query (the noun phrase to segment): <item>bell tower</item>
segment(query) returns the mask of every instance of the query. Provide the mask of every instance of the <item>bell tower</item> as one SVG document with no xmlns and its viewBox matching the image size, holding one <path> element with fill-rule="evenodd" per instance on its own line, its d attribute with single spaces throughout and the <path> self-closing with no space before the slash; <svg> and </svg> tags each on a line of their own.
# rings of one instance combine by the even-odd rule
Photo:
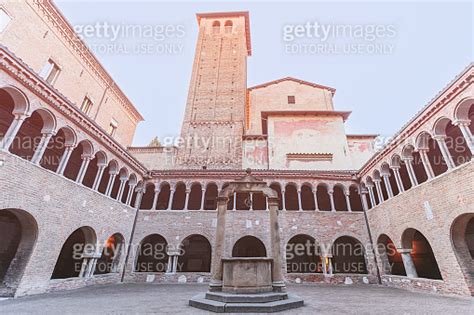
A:
<svg viewBox="0 0 474 315">
<path fill-rule="evenodd" d="M 181 131 L 183 142 L 179 148 L 176 161 L 179 168 L 208 169 L 242 169 L 242 137 L 244 132 L 246 95 L 247 89 L 246 83 L 247 79 L 246 67 L 247 63 L 247 57 L 251 54 L 248 12 L 227 12 L 223 13 L 209 13 L 197 14 L 199 31 L 185 113 Z"/>
</svg>

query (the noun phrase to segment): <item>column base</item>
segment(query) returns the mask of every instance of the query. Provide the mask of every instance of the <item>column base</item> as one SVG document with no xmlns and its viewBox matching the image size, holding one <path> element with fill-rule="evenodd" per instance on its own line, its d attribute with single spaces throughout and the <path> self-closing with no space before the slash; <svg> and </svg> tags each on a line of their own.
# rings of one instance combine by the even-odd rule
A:
<svg viewBox="0 0 474 315">
<path fill-rule="evenodd" d="M 223 282 L 220 280 L 214 280 L 212 278 L 209 284 L 209 291 L 214 292 L 221 292 L 222 290 Z"/>
<path fill-rule="evenodd" d="M 274 281 L 272 282 L 273 292 L 286 292 L 286 283 L 285 285 L 284 281 Z"/>
</svg>

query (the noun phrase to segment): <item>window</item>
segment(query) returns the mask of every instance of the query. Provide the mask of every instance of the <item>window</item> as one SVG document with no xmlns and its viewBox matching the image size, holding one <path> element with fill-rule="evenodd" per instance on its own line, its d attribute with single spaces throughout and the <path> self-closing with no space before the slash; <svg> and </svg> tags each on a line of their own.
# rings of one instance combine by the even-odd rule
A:
<svg viewBox="0 0 474 315">
<path fill-rule="evenodd" d="M 84 99 L 80 109 L 86 114 L 90 114 L 89 113 L 93 105 L 92 101 L 86 96 Z"/>
<path fill-rule="evenodd" d="M 49 59 L 46 64 L 43 68 L 40 73 L 40 76 L 45 79 L 48 83 L 53 84 L 57 77 L 58 77 L 60 70 L 59 66 L 53 61 L 54 60 Z"/>
<path fill-rule="evenodd" d="M 232 29 L 233 25 L 232 21 L 228 20 L 225 23 L 225 33 L 232 33 Z"/>
<path fill-rule="evenodd" d="M 113 118 L 109 125 L 108 133 L 113 137 L 114 136 L 118 126 L 118 122 L 114 119 Z"/>
<path fill-rule="evenodd" d="M 214 21 L 212 25 L 213 33 L 216 34 L 220 33 L 220 22 L 218 21 Z"/>
<path fill-rule="evenodd" d="M 295 96 L 288 96 L 288 104 L 295 104 Z"/>
<path fill-rule="evenodd" d="M 0 8 L 0 33 L 3 32 L 11 20 L 10 16 L 6 13 L 4 9 Z"/>
</svg>

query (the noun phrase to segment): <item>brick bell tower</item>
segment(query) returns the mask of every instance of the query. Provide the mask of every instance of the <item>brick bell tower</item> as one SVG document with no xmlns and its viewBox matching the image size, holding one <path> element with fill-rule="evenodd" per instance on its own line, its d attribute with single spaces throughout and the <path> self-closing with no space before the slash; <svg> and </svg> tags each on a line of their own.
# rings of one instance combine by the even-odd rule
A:
<svg viewBox="0 0 474 315">
<path fill-rule="evenodd" d="M 251 53 L 248 12 L 226 12 L 224 13 L 209 13 L 197 14 L 199 31 L 185 113 L 181 133 L 184 143 L 179 147 L 176 163 L 179 168 L 206 169 L 242 169 L 242 136 L 244 132 L 247 76 L 246 70 L 247 58 Z"/>
</svg>

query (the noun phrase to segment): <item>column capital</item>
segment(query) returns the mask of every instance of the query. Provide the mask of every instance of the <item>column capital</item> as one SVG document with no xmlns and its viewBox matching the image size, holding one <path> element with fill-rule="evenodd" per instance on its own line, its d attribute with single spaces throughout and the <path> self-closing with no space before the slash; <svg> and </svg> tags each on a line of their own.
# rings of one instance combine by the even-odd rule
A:
<svg viewBox="0 0 474 315">
<path fill-rule="evenodd" d="M 432 138 L 437 141 L 440 142 L 444 142 L 446 138 L 446 135 L 434 135 Z"/>
<path fill-rule="evenodd" d="M 389 166 L 391 169 L 395 171 L 396 169 L 398 171 L 401 167 L 402 166 L 396 165 L 392 165 L 394 166 Z"/>
<path fill-rule="evenodd" d="M 466 126 L 466 127 L 470 125 L 471 121 L 467 119 L 456 119 L 453 121 L 453 125 L 458 126 Z"/>
<path fill-rule="evenodd" d="M 373 179 L 374 183 L 378 183 L 382 181 L 381 180 L 380 178 L 376 179 Z"/>
<path fill-rule="evenodd" d="M 412 249 L 397 248 L 397 250 L 400 254 L 404 254 L 406 253 L 410 254 L 412 251 Z"/>
</svg>

